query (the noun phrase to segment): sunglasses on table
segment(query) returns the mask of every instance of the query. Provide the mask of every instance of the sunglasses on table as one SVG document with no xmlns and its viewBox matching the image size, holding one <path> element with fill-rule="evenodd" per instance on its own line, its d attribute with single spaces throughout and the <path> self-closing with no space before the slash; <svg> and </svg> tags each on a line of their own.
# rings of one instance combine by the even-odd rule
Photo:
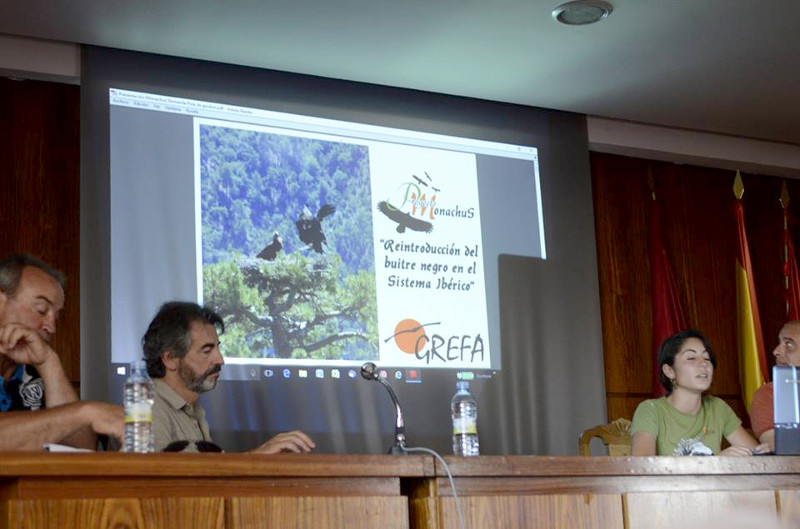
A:
<svg viewBox="0 0 800 529">
<path fill-rule="evenodd" d="M 223 452 L 222 448 L 218 445 L 209 441 L 198 441 L 178 440 L 180 441 L 175 441 L 167 445 L 163 450 L 165 452 L 213 452 L 219 453 Z"/>
</svg>

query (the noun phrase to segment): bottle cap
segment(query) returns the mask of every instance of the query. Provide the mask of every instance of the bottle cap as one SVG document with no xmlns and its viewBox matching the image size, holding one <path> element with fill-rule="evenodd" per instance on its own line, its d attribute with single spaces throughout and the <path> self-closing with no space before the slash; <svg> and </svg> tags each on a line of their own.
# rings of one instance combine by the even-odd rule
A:
<svg viewBox="0 0 800 529">
<path fill-rule="evenodd" d="M 141 359 L 131 362 L 130 366 L 131 372 L 146 372 L 146 364 L 145 360 Z"/>
<path fill-rule="evenodd" d="M 467 390 L 468 391 L 470 387 L 470 383 L 467 381 L 457 381 L 456 386 L 459 391 L 463 390 Z"/>
</svg>

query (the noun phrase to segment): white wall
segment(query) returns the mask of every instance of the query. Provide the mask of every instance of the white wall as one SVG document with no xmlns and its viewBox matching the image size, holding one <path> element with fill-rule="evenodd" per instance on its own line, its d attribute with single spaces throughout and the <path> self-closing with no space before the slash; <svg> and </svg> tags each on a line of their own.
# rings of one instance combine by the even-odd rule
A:
<svg viewBox="0 0 800 529">
<path fill-rule="evenodd" d="M 0 75 L 12 78 L 31 79 L 80 84 L 80 44 L 66 43 L 33 39 L 0 34 Z"/>
<path fill-rule="evenodd" d="M 754 139 L 614 120 L 589 116 L 587 121 L 590 150 L 634 157 L 741 171 L 753 174 L 800 178 L 800 146 L 791 144 L 765 141 Z"/>
</svg>

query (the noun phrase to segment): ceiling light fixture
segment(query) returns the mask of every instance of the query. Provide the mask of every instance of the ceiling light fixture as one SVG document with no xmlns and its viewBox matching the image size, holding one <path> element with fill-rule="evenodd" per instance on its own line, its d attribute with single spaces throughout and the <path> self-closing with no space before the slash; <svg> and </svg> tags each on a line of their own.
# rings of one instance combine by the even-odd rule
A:
<svg viewBox="0 0 800 529">
<path fill-rule="evenodd" d="M 608 17 L 613 10 L 613 6 L 609 3 L 601 0 L 574 0 L 561 5 L 552 11 L 552 17 L 558 22 L 567 25 L 585 25 L 595 23 Z"/>
</svg>

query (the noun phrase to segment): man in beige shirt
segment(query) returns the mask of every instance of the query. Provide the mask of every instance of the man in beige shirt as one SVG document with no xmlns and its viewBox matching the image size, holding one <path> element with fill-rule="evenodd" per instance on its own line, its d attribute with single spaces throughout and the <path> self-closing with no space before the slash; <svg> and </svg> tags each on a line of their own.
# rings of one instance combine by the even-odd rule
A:
<svg viewBox="0 0 800 529">
<path fill-rule="evenodd" d="M 149 375 L 154 379 L 156 392 L 153 411 L 153 423 L 155 435 L 155 450 L 159 451 L 176 441 L 211 441 L 209 430 L 204 411 L 197 401 L 201 393 L 209 391 L 216 387 L 224 360 L 220 351 L 219 333 L 225 332 L 222 318 L 210 309 L 190 302 L 170 302 L 163 305 L 149 326 L 142 340 L 144 357 Z M 252 451 L 264 453 L 292 452 L 301 453 L 310 451 L 316 446 L 307 435 L 299 430 L 279 434 Z"/>
</svg>

